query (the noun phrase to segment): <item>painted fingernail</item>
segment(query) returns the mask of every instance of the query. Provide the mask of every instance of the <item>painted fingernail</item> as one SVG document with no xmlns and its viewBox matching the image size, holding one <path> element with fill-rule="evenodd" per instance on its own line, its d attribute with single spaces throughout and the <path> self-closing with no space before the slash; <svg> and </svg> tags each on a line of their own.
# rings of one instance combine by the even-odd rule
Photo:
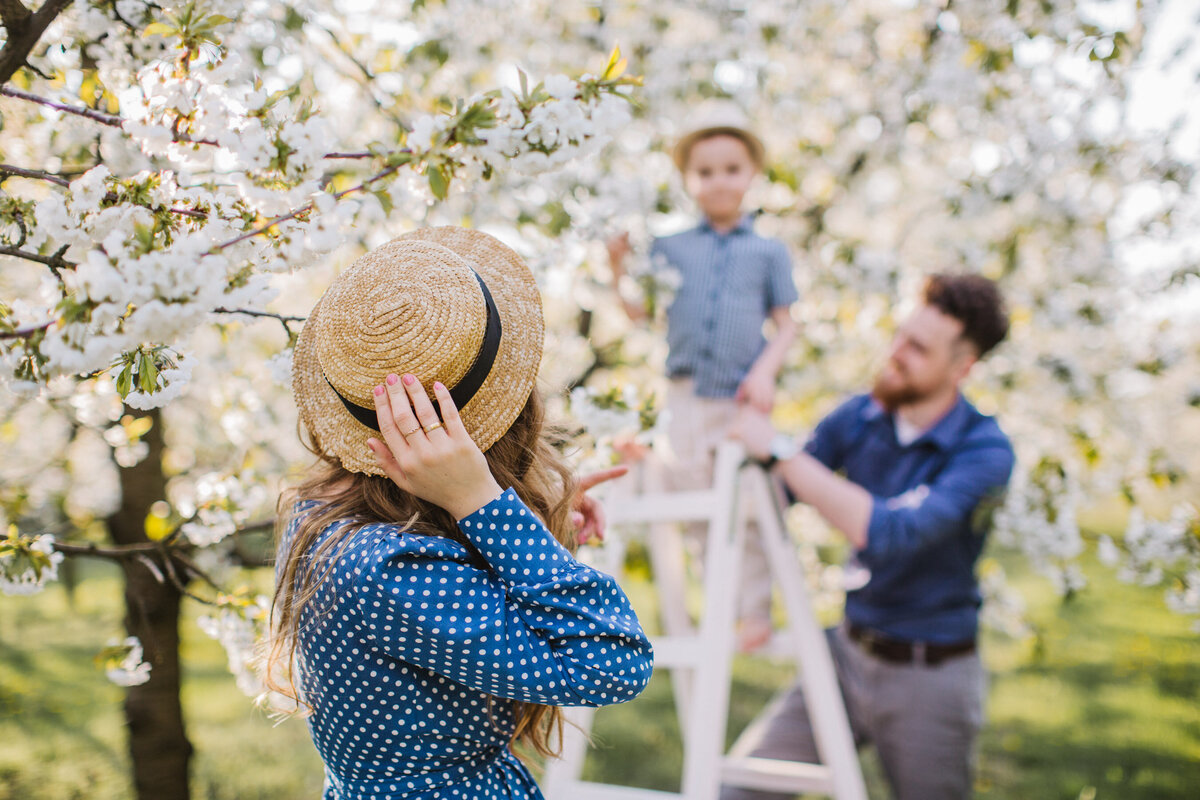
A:
<svg viewBox="0 0 1200 800">
<path fill-rule="evenodd" d="M 382 396 L 385 391 L 384 385 L 377 385 L 374 389 L 374 394 L 378 396 Z"/>
<path fill-rule="evenodd" d="M 438 391 L 444 390 L 445 389 L 444 385 L 440 382 L 435 382 L 434 385 L 434 389 Z"/>
<path fill-rule="evenodd" d="M 405 385 L 412 385 L 415 381 L 415 377 L 410 374 L 404 374 L 403 379 Z"/>
<path fill-rule="evenodd" d="M 395 374 L 390 374 L 386 377 L 386 381 L 388 385 L 395 385 L 398 379 Z"/>
</svg>

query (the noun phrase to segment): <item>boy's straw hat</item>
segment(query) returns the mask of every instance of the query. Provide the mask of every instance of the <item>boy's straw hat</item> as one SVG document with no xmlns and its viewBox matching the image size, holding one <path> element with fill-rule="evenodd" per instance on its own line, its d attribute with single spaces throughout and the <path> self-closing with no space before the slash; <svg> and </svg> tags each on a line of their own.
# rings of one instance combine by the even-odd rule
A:
<svg viewBox="0 0 1200 800">
<path fill-rule="evenodd" d="M 543 321 L 540 297 L 531 270 L 515 252 L 484 232 L 453 227 L 416 230 L 363 255 L 337 277 L 312 310 L 295 346 L 292 385 L 301 418 L 321 452 L 338 459 L 351 472 L 384 475 L 366 445 L 368 437 L 377 437 L 372 388 L 383 383 L 388 374 L 414 373 L 430 391 L 435 380 L 451 389 L 467 432 L 482 450 L 487 450 L 512 424 L 532 392 L 543 348 Z"/>
<path fill-rule="evenodd" d="M 682 135 L 673 148 L 673 159 L 680 172 L 685 170 L 690 151 L 697 140 L 715 135 L 726 134 L 740 139 L 745 143 L 755 164 L 761 167 L 764 161 L 765 150 L 760 138 L 749 129 L 749 121 L 743 110 L 735 103 L 728 100 L 710 99 L 701 103 L 690 113 Z"/>
</svg>

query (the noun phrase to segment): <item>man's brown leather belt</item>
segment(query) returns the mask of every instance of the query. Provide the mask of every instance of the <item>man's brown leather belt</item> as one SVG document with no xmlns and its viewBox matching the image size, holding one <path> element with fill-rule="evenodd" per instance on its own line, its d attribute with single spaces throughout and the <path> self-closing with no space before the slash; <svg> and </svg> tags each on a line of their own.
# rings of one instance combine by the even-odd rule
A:
<svg viewBox="0 0 1200 800">
<path fill-rule="evenodd" d="M 974 639 L 948 644 L 903 641 L 889 637 L 871 629 L 850 623 L 846 626 L 849 638 L 858 643 L 869 653 L 885 661 L 908 664 L 916 663 L 933 666 L 958 656 L 969 654 L 976 650 L 976 643 Z"/>
</svg>

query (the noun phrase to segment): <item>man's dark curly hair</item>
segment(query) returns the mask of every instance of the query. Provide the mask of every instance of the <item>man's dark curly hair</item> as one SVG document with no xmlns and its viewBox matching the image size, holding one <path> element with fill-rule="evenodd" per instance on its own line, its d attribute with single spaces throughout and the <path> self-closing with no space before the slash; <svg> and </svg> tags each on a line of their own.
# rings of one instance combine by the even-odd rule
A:
<svg viewBox="0 0 1200 800">
<path fill-rule="evenodd" d="M 1008 313 L 1003 299 L 995 282 L 982 276 L 971 274 L 942 274 L 934 274 L 927 279 L 924 290 L 924 303 L 960 321 L 963 325 L 962 337 L 975 347 L 977 356 L 981 358 L 1003 340 L 1007 334 L 1009 326 Z"/>
</svg>

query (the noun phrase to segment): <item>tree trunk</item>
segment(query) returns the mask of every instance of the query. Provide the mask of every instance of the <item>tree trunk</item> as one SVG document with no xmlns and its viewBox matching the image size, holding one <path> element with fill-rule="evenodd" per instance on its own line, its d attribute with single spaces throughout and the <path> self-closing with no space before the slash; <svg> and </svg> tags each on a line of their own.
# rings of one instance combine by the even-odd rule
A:
<svg viewBox="0 0 1200 800">
<path fill-rule="evenodd" d="M 192 747 L 186 736 L 180 698 L 179 617 L 182 594 L 169 577 L 169 567 L 161 556 L 124 560 L 126 616 L 125 623 L 128 634 L 139 637 L 151 669 L 149 682 L 128 689 L 124 703 L 136 793 L 138 800 L 189 800 L 188 775 Z M 120 469 L 121 506 L 108 520 L 110 535 L 118 545 L 148 542 L 143 525 L 152 503 L 165 498 L 166 479 L 161 466 L 164 445 L 160 414 L 157 410 L 149 413 L 153 426 L 143 438 L 150 448 L 147 457 L 134 467 Z"/>
</svg>

